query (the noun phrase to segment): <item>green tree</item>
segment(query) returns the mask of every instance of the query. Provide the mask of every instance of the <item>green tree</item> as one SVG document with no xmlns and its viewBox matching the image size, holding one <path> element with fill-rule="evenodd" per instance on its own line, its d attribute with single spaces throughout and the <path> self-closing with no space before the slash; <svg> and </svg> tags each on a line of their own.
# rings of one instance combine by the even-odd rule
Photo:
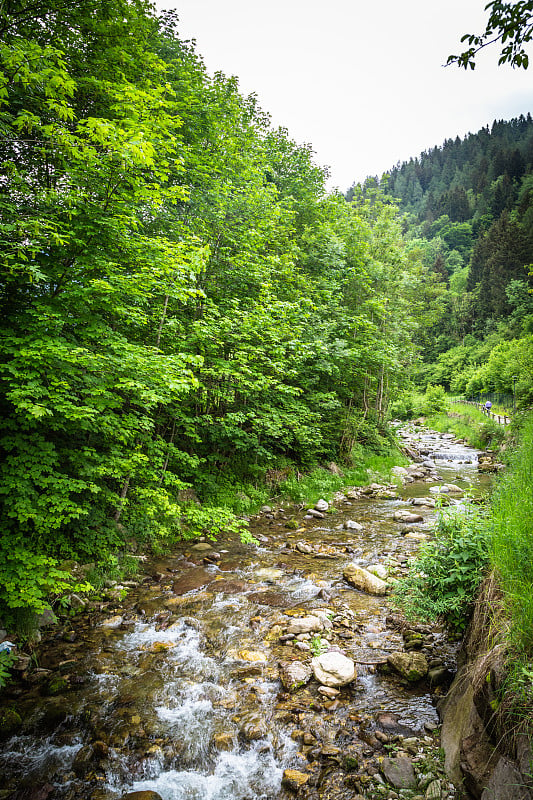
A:
<svg viewBox="0 0 533 800">
<path fill-rule="evenodd" d="M 499 42 L 501 46 L 498 64 L 508 63 L 512 66 L 527 69 L 529 62 L 529 57 L 525 46 L 530 42 L 533 35 L 533 0 L 516 0 L 512 2 L 502 2 L 502 0 L 493 0 L 485 6 L 489 13 L 485 30 L 482 34 L 466 34 L 461 37 L 461 42 L 466 42 L 470 46 L 458 55 L 449 55 L 447 64 L 455 63 L 461 67 L 474 69 L 476 65 L 475 59 L 478 52 L 488 46 Z"/>
</svg>

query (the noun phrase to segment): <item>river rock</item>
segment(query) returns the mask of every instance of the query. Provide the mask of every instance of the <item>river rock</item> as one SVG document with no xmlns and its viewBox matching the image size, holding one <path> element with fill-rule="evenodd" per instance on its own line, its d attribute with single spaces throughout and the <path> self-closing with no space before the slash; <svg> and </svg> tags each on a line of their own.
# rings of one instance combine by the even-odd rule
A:
<svg viewBox="0 0 533 800">
<path fill-rule="evenodd" d="M 313 508 L 314 509 L 307 509 L 306 514 L 306 518 L 310 518 L 323 519 L 325 515 L 321 512 Z"/>
<path fill-rule="evenodd" d="M 266 654 L 260 651 L 256 651 L 247 649 L 242 649 L 237 652 L 237 656 L 240 660 L 248 662 L 260 662 L 264 663 L 268 660 Z"/>
<path fill-rule="evenodd" d="M 426 676 L 428 671 L 428 663 L 426 658 L 421 652 L 412 651 L 407 653 L 399 651 L 389 655 L 386 662 L 397 672 L 410 682 L 417 682 Z"/>
<path fill-rule="evenodd" d="M 118 628 L 123 621 L 123 617 L 120 615 L 116 615 L 106 619 L 101 622 L 101 627 L 106 628 Z"/>
<path fill-rule="evenodd" d="M 442 796 L 441 785 L 440 781 L 437 779 L 430 782 L 426 789 L 425 796 L 425 800 L 441 800 Z M 498 794 L 499 800 L 502 800 L 501 795 Z"/>
<path fill-rule="evenodd" d="M 273 567 L 259 568 L 255 573 L 255 577 L 261 580 L 266 582 L 270 582 L 274 583 L 280 579 L 285 575 L 284 570 L 277 568 Z"/>
<path fill-rule="evenodd" d="M 416 779 L 414 769 L 410 759 L 403 757 L 394 758 L 384 757 L 382 763 L 381 768 L 385 779 L 397 789 L 412 789 L 416 787 Z"/>
<path fill-rule="evenodd" d="M 422 522 L 423 518 L 422 516 L 406 509 L 400 509 L 393 513 L 393 519 L 394 521 L 412 524 L 413 523 Z"/>
<path fill-rule="evenodd" d="M 349 658 L 340 653 L 334 651 L 330 651 L 312 659 L 311 666 L 316 680 L 323 685 L 335 688 L 343 686 L 353 682 L 356 678 L 356 670 L 354 662 Z"/>
<path fill-rule="evenodd" d="M 22 719 L 19 713 L 13 708 L 10 707 L 0 710 L 0 739 L 7 738 L 17 731 L 22 725 Z"/>
<path fill-rule="evenodd" d="M 391 474 L 398 477 L 404 477 L 408 476 L 408 471 L 404 467 L 398 466 L 396 466 L 391 469 Z"/>
<path fill-rule="evenodd" d="M 296 549 L 300 552 L 304 554 L 312 554 L 313 552 L 313 547 L 309 544 L 303 541 L 299 541 L 296 545 Z"/>
<path fill-rule="evenodd" d="M 359 523 L 353 520 L 347 520 L 344 524 L 344 528 L 347 530 L 361 531 L 363 530 L 363 526 Z"/>
<path fill-rule="evenodd" d="M 310 667 L 300 661 L 293 661 L 289 662 L 279 662 L 279 677 L 284 688 L 288 691 L 293 692 L 302 686 L 308 683 L 312 675 L 312 671 Z"/>
<path fill-rule="evenodd" d="M 211 583 L 215 580 L 215 576 L 208 572 L 202 567 L 190 569 L 174 582 L 173 587 L 173 593 L 176 595 L 182 595 L 194 590 L 199 589 Z"/>
<path fill-rule="evenodd" d="M 323 499 L 319 499 L 315 505 L 314 507 L 317 511 L 322 512 L 326 512 L 329 508 L 329 503 Z"/>
<path fill-rule="evenodd" d="M 389 573 L 388 569 L 384 565 L 379 564 L 375 565 L 368 566 L 368 572 L 381 579 L 385 581 L 388 577 Z"/>
<path fill-rule="evenodd" d="M 386 594 L 388 586 L 386 582 L 380 578 L 374 575 L 367 570 L 353 563 L 349 563 L 345 568 L 343 572 L 343 576 L 345 580 L 356 588 L 369 594 L 380 596 Z"/>
<path fill-rule="evenodd" d="M 309 781 L 309 774 L 306 774 L 297 770 L 287 769 L 283 773 L 282 782 L 282 786 L 294 792 L 296 792 Z"/>
<path fill-rule="evenodd" d="M 203 552 L 207 551 L 212 550 L 212 545 L 206 542 L 199 542 L 199 543 L 192 545 L 190 549 L 196 552 Z"/>
<path fill-rule="evenodd" d="M 149 790 L 139 791 L 130 792 L 122 796 L 119 800 L 162 800 L 162 797 L 157 792 Z"/>
<path fill-rule="evenodd" d="M 430 492 L 434 494 L 464 494 L 463 489 L 455 484 L 441 484 L 443 485 L 434 486 L 430 487 Z"/>
<path fill-rule="evenodd" d="M 309 616 L 305 617 L 292 619 L 289 624 L 286 632 L 289 634 L 293 634 L 297 635 L 305 633 L 321 632 L 324 628 L 324 623 L 318 616 Z"/>
</svg>

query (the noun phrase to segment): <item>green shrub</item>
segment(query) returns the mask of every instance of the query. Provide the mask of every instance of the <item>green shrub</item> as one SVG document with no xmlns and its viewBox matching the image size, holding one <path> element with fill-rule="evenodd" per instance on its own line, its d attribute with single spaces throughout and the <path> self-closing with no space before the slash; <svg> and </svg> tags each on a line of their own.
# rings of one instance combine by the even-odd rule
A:
<svg viewBox="0 0 533 800">
<path fill-rule="evenodd" d="M 435 539 L 422 545 L 407 577 L 399 581 L 395 589 L 394 598 L 398 606 L 411 618 L 436 620 L 442 618 L 456 633 L 464 630 L 478 588 L 489 563 L 489 542 L 486 517 L 478 507 L 468 507 L 466 511 L 460 513 L 453 509 L 439 512 Z"/>
</svg>

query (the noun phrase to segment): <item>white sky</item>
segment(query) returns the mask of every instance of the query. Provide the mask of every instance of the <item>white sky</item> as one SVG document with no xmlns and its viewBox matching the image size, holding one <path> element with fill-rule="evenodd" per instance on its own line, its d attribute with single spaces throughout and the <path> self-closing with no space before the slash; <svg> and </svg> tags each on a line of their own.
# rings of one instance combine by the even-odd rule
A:
<svg viewBox="0 0 533 800">
<path fill-rule="evenodd" d="M 460 35 L 481 32 L 485 26 L 484 0 L 350 0 L 156 0 L 157 8 L 175 8 L 180 19 L 179 37 L 194 40 L 210 74 L 218 70 L 238 77 L 242 94 L 257 93 L 261 107 L 272 115 L 273 124 L 287 127 L 291 137 L 300 143 L 312 143 L 317 163 L 331 167 L 330 186 L 346 190 L 353 182 L 362 180 L 368 175 L 381 174 L 395 164 L 454 137 L 473 132 L 496 119 L 508 119 L 533 110 L 533 66 L 527 71 L 497 66 L 498 51 L 493 46 L 480 54 L 475 71 L 443 66 L 449 53 L 461 52 Z"/>
</svg>

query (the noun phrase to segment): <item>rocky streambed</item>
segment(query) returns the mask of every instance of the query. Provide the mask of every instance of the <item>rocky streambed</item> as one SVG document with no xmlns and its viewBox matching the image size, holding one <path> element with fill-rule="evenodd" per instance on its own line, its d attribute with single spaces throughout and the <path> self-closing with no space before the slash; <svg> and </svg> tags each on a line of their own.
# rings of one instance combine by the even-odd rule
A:
<svg viewBox="0 0 533 800">
<path fill-rule="evenodd" d="M 145 576 L 127 587 L 109 586 L 106 600 L 89 604 L 62 627 L 44 628 L 36 659 L 19 661 L 19 679 L 1 697 L 0 800 L 249 800 L 397 798 L 454 798 L 456 790 L 443 773 L 438 755 L 439 738 L 436 700 L 445 693 L 455 670 L 455 647 L 435 624 L 412 627 L 391 609 L 388 597 L 392 581 L 405 572 L 421 541 L 431 535 L 439 496 L 452 505 L 462 504 L 464 490 L 482 491 L 485 479 L 477 471 L 477 454 L 462 444 L 417 426 L 400 431 L 414 462 L 407 469 L 395 468 L 395 483 L 349 488 L 330 505 L 322 501 L 312 507 L 266 506 L 250 524 L 260 546 L 246 546 L 232 538 L 183 544 L 170 556 L 144 564 Z"/>
</svg>

